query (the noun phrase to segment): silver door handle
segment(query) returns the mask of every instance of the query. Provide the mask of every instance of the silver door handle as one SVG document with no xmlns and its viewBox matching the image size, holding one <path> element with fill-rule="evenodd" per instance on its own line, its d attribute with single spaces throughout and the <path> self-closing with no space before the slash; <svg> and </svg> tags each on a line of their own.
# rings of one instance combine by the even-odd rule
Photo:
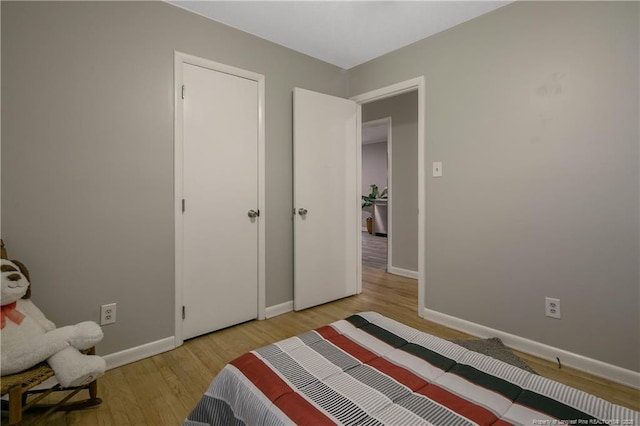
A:
<svg viewBox="0 0 640 426">
<path fill-rule="evenodd" d="M 249 210 L 248 215 L 249 218 L 255 218 L 259 216 L 260 214 L 259 210 L 257 211 L 253 210 Z"/>
<path fill-rule="evenodd" d="M 308 210 L 304 208 L 300 208 L 298 211 L 298 214 L 302 216 L 306 215 L 308 212 Z"/>
</svg>

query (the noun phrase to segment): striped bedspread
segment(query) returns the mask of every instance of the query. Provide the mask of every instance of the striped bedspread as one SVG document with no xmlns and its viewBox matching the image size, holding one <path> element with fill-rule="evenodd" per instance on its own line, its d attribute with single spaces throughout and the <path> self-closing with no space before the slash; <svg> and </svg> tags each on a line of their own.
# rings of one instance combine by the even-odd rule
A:
<svg viewBox="0 0 640 426">
<path fill-rule="evenodd" d="M 373 312 L 366 312 L 247 353 L 228 364 L 217 376 L 184 423 L 189 426 L 209 424 L 214 425 L 348 424 L 353 425 L 550 425 L 565 424 L 588 425 L 604 424 L 621 425 L 640 425 L 639 413 L 510 365 L 417 330 Z"/>
</svg>

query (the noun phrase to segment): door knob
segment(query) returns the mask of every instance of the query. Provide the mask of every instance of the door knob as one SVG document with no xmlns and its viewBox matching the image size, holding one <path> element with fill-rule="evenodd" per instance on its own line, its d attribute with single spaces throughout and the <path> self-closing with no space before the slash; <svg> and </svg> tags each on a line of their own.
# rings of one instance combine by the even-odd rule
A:
<svg viewBox="0 0 640 426">
<path fill-rule="evenodd" d="M 260 215 L 259 211 L 249 210 L 248 215 L 249 218 L 255 218 L 259 216 Z"/>
<path fill-rule="evenodd" d="M 308 212 L 308 210 L 304 208 L 300 208 L 298 211 L 298 214 L 302 216 L 306 215 Z"/>
</svg>

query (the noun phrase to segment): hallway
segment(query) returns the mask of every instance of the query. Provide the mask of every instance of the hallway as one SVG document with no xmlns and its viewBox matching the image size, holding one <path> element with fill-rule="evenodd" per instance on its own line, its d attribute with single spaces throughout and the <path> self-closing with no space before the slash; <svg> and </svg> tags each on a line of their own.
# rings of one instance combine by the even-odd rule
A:
<svg viewBox="0 0 640 426">
<path fill-rule="evenodd" d="M 362 231 L 362 262 L 364 266 L 368 266 L 376 269 L 387 270 L 388 239 L 385 237 L 380 237 L 372 235 L 365 231 Z"/>
</svg>

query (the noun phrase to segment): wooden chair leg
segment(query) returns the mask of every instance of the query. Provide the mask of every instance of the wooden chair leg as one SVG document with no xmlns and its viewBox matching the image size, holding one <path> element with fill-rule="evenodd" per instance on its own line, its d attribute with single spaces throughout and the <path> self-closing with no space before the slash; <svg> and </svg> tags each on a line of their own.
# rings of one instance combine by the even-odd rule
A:
<svg viewBox="0 0 640 426">
<path fill-rule="evenodd" d="M 97 399 L 98 387 L 97 380 L 94 380 L 94 381 L 90 383 L 88 388 L 90 397 L 90 399 L 95 400 Z"/>
<path fill-rule="evenodd" d="M 94 381 L 90 383 L 88 388 L 91 401 L 92 400 L 97 400 L 97 393 L 98 389 L 97 380 L 94 380 Z M 89 355 L 95 355 L 96 353 L 95 346 L 90 348 L 85 352 Z"/>
<path fill-rule="evenodd" d="M 21 422 L 22 418 L 22 408 L 23 394 L 21 386 L 18 385 L 13 387 L 9 390 L 9 407 L 8 411 L 9 421 L 9 425 L 13 426 Z"/>
</svg>

